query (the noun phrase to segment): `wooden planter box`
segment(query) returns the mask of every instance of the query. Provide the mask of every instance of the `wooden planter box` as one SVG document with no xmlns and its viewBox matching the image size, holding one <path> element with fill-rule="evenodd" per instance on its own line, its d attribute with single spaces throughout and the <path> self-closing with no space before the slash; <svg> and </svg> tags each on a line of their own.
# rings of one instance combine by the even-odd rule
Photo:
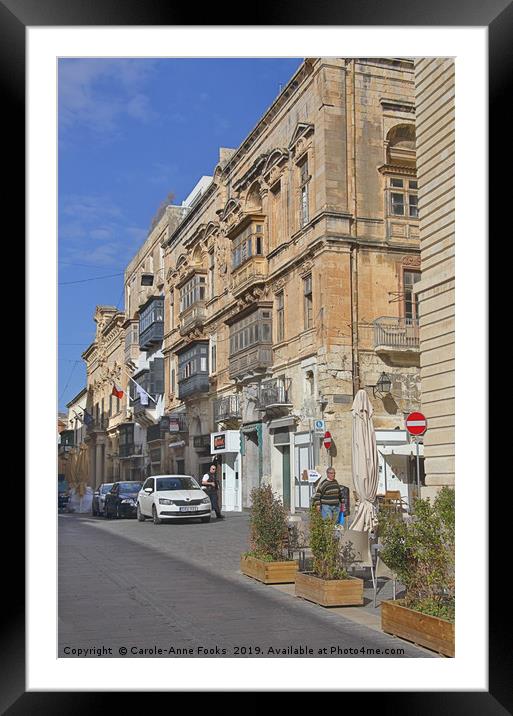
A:
<svg viewBox="0 0 513 716">
<path fill-rule="evenodd" d="M 358 578 L 352 577 L 342 580 L 325 580 L 308 573 L 300 572 L 296 573 L 295 588 L 295 595 L 314 602 L 326 607 L 333 606 L 352 606 L 363 605 L 363 580 Z"/>
<path fill-rule="evenodd" d="M 381 627 L 384 632 L 395 635 L 449 657 L 455 657 L 455 638 L 454 623 L 410 609 L 404 606 L 402 600 L 390 600 L 381 602 Z"/>
<path fill-rule="evenodd" d="M 240 567 L 242 573 L 266 584 L 294 583 L 298 565 L 297 560 L 289 561 L 282 561 L 270 562 L 261 560 L 251 556 L 241 556 Z"/>
</svg>

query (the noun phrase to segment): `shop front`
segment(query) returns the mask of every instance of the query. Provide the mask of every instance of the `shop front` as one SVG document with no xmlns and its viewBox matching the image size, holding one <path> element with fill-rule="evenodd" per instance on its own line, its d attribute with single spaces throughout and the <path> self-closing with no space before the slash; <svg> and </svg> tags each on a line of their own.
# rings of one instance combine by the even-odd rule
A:
<svg viewBox="0 0 513 716">
<path fill-rule="evenodd" d="M 210 438 L 210 449 L 211 455 L 216 457 L 216 463 L 220 466 L 222 494 L 222 511 L 242 511 L 242 476 L 241 472 L 240 435 L 240 431 L 236 430 L 227 430 L 229 431 L 211 433 Z"/>
<path fill-rule="evenodd" d="M 424 459 L 423 444 L 419 443 L 419 482 L 417 478 L 417 472 L 416 445 L 414 441 L 410 441 L 407 431 L 399 430 L 376 430 L 376 442 L 378 453 L 378 486 L 377 495 L 383 495 L 390 491 L 399 491 L 403 505 L 409 510 L 418 494 L 418 481 L 423 487 L 424 481 Z"/>
</svg>

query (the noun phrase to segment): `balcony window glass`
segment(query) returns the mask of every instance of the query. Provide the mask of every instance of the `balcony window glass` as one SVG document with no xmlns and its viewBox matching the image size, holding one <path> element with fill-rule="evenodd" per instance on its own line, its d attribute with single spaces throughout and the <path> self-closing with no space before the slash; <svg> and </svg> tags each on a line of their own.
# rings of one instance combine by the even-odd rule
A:
<svg viewBox="0 0 513 716">
<path fill-rule="evenodd" d="M 208 344 L 204 343 L 198 343 L 200 344 L 195 344 L 190 348 L 179 355 L 179 382 L 201 373 L 208 373 Z"/>
<path fill-rule="evenodd" d="M 259 343 L 270 343 L 272 334 L 271 324 L 272 320 L 270 310 L 262 311 L 262 309 L 258 309 L 252 313 L 231 326 L 230 329 L 230 355 L 232 356 Z"/>
<path fill-rule="evenodd" d="M 404 198 L 403 194 L 395 193 L 391 193 L 391 211 L 393 215 L 404 215 Z"/>
<path fill-rule="evenodd" d="M 403 277 L 404 299 L 404 314 L 406 319 L 414 320 L 418 318 L 418 295 L 414 291 L 415 284 L 420 280 L 421 274 L 419 271 L 404 271 Z"/>
<path fill-rule="evenodd" d="M 232 247 L 232 262 L 233 268 L 236 268 L 253 256 L 259 255 L 263 255 L 263 225 L 252 223 L 240 234 L 233 240 Z"/>
<path fill-rule="evenodd" d="M 154 323 L 163 322 L 164 316 L 164 299 L 160 297 L 152 300 L 144 309 L 140 314 L 139 325 L 139 332 L 141 334 Z"/>
<path fill-rule="evenodd" d="M 280 291 L 276 296 L 277 306 L 277 341 L 280 342 L 284 340 L 285 334 L 285 327 L 284 304 L 284 292 Z"/>
<path fill-rule="evenodd" d="M 182 312 L 197 302 L 205 300 L 206 294 L 206 276 L 197 274 L 187 282 L 180 290 L 180 311 Z"/>
<path fill-rule="evenodd" d="M 418 197 L 415 195 L 409 194 L 409 216 L 417 218 L 418 216 Z"/>
</svg>

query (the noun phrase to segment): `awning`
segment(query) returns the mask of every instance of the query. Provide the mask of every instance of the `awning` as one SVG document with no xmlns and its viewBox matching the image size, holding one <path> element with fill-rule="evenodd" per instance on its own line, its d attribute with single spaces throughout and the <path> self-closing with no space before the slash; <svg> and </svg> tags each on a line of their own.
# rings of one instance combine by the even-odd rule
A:
<svg viewBox="0 0 513 716">
<path fill-rule="evenodd" d="M 383 455 L 394 455 L 411 456 L 416 457 L 417 451 L 415 443 L 408 443 L 402 445 L 378 446 L 378 451 Z M 419 443 L 419 456 L 424 457 L 424 447 L 422 443 Z"/>
<path fill-rule="evenodd" d="M 285 427 L 296 426 L 296 418 L 292 417 L 287 417 L 285 418 L 277 419 L 270 421 L 268 426 L 270 430 Z"/>
</svg>

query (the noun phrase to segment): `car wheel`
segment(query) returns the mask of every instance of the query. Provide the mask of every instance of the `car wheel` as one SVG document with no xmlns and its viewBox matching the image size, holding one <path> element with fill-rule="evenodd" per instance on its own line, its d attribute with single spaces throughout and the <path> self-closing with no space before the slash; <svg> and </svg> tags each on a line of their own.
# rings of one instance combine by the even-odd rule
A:
<svg viewBox="0 0 513 716">
<path fill-rule="evenodd" d="M 155 525 L 159 525 L 162 524 L 162 520 L 158 517 L 157 511 L 155 506 L 153 506 L 152 511 L 153 518 L 153 522 Z"/>
<path fill-rule="evenodd" d="M 143 522 L 147 519 L 146 518 L 142 513 L 140 508 L 140 504 L 138 502 L 137 507 L 137 519 L 139 522 Z"/>
<path fill-rule="evenodd" d="M 205 517 L 202 517 L 201 520 L 202 523 L 209 523 L 211 519 L 211 517 L 209 516 Z"/>
</svg>

